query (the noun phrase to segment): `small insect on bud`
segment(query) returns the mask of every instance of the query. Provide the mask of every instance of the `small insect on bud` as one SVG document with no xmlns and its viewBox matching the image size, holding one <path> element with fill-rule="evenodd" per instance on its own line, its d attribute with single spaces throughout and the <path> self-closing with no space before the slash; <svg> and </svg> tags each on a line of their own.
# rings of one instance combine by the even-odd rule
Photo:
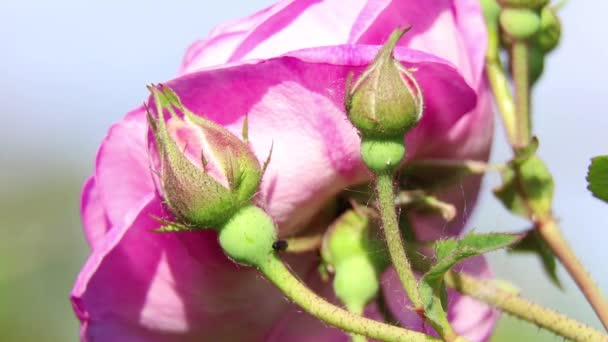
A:
<svg viewBox="0 0 608 342">
<path fill-rule="evenodd" d="M 276 240 L 272 245 L 273 250 L 274 250 L 277 252 L 285 251 L 288 247 L 288 242 L 285 240 Z"/>
</svg>

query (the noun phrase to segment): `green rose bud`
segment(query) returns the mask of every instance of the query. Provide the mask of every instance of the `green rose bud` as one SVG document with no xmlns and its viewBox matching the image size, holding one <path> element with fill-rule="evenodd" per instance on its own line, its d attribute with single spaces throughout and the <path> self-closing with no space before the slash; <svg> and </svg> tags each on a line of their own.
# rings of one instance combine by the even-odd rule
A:
<svg viewBox="0 0 608 342">
<path fill-rule="evenodd" d="M 501 11 L 499 21 L 502 29 L 509 39 L 516 40 L 524 40 L 529 39 L 539 32 L 541 24 L 540 14 L 536 11 L 525 8 L 506 8 Z"/>
<path fill-rule="evenodd" d="M 393 50 L 399 40 L 407 30 L 395 30 L 388 41 L 380 50 L 372 63 L 357 80 L 347 94 L 345 103 L 349 119 L 360 132 L 363 137 L 384 138 L 402 136 L 415 126 L 422 116 L 423 102 L 421 90 L 412 74 L 393 57 Z"/>
<path fill-rule="evenodd" d="M 173 227 L 188 227 L 192 229 L 221 226 L 238 210 L 248 204 L 258 188 L 263 172 L 257 159 L 250 150 L 247 145 L 223 127 L 192 113 L 184 107 L 175 93 L 165 85 L 149 86 L 156 108 L 156 119 L 148 110 L 148 120 L 155 138 L 159 159 L 160 169 L 156 170 L 160 181 L 162 196 L 167 207 L 175 216 L 178 222 Z M 189 146 L 200 146 L 201 155 L 187 154 Z M 189 137 L 184 141 L 179 140 L 184 136 Z"/>
<path fill-rule="evenodd" d="M 559 43 L 561 36 L 561 23 L 554 8 L 547 6 L 542 9 L 540 17 L 541 18 L 540 29 L 535 40 L 535 44 L 545 53 L 552 51 Z"/>
<path fill-rule="evenodd" d="M 334 290 L 337 296 L 351 312 L 361 313 L 366 305 L 377 296 L 379 289 L 379 277 L 388 264 L 388 257 L 385 252 L 385 247 L 380 240 L 374 239 L 373 226 L 363 207 L 354 210 L 350 210 L 341 215 L 331 226 L 325 235 L 321 253 L 324 261 L 335 274 L 333 282 Z"/>
</svg>

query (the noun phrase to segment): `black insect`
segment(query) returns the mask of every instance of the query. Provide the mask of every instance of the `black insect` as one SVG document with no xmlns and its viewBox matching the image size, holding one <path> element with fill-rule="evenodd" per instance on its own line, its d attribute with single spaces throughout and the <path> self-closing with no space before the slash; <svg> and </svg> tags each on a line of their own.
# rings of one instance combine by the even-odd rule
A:
<svg viewBox="0 0 608 342">
<path fill-rule="evenodd" d="M 276 251 L 278 252 L 286 250 L 288 246 L 288 242 L 285 240 L 277 240 L 272 244 L 272 248 Z"/>
</svg>

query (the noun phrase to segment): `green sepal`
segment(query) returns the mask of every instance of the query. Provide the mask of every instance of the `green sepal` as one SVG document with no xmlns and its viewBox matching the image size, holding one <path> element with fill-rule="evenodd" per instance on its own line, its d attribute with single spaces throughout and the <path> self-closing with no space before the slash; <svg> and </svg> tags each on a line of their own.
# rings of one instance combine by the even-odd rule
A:
<svg viewBox="0 0 608 342">
<path fill-rule="evenodd" d="M 563 289 L 561 282 L 557 274 L 557 265 L 555 256 L 549 247 L 540 235 L 536 229 L 531 229 L 524 233 L 524 237 L 509 249 L 509 252 L 514 253 L 532 253 L 538 256 L 545 272 L 553 284 L 559 288 Z"/>
<path fill-rule="evenodd" d="M 514 244 L 522 238 L 522 235 L 500 233 L 478 234 L 471 232 L 463 238 L 459 240 L 453 239 L 441 240 L 436 243 L 436 262 L 422 277 L 419 284 L 420 295 L 423 302 L 425 316 L 440 333 L 444 329 L 449 329 L 449 324 L 447 318 L 445 303 L 445 285 L 443 282 L 443 277 L 453 266 L 470 257 L 481 255 L 485 253 L 510 246 Z"/>
<path fill-rule="evenodd" d="M 591 163 L 589 167 L 587 176 L 588 188 L 596 198 L 608 202 L 608 154 L 603 156 L 599 156 L 592 158 Z"/>
<path fill-rule="evenodd" d="M 553 178 L 542 160 L 534 154 L 538 146 L 537 140 L 533 140 L 529 146 L 516 151 L 516 157 L 508 163 L 507 167 L 502 173 L 502 178 L 503 184 L 494 190 L 495 195 L 508 210 L 515 214 L 528 218 L 544 217 L 550 214 L 551 210 L 554 192 L 554 183 Z"/>
</svg>

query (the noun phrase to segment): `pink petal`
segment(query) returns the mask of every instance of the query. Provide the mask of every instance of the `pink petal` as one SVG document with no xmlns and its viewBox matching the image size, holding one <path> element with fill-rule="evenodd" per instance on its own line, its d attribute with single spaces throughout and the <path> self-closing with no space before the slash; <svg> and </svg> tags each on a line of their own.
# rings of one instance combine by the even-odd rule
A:
<svg viewBox="0 0 608 342">
<path fill-rule="evenodd" d="M 369 177 L 360 160 L 358 135 L 344 115 L 343 102 L 346 77 L 349 72 L 360 73 L 376 54 L 378 46 L 338 46 L 293 52 L 279 58 L 190 74 L 167 83 L 181 98 L 186 107 L 196 113 L 201 113 L 239 135 L 245 114 L 249 115 L 249 130 L 250 144 L 260 160 L 264 161 L 273 145 L 272 160 L 263 181 L 260 197 L 262 203 L 280 226 L 282 235 L 290 234 L 302 228 L 329 198 L 348 186 L 365 181 Z M 426 100 L 425 117 L 416 130 L 420 131 L 416 139 L 408 139 L 410 155 L 414 156 L 422 140 L 441 141 L 450 128 L 460 117 L 474 106 L 475 96 L 454 68 L 439 59 L 420 52 L 399 48 L 396 55 L 408 66 L 416 66 L 416 76 L 424 92 L 429 95 Z"/>
<path fill-rule="evenodd" d="M 448 318 L 453 327 L 458 334 L 473 342 L 488 340 L 499 317 L 499 313 L 494 309 L 467 296 L 463 296 L 452 290 L 448 290 Z M 411 304 L 405 293 L 394 269 L 390 268 L 383 276 L 383 290 L 388 299 L 389 307 L 402 326 L 431 334 L 435 334 L 432 328 L 426 323 L 414 312 L 407 309 Z M 464 261 L 455 267 L 456 271 L 463 272 L 481 278 L 490 278 L 492 274 L 484 257 L 476 257 Z"/>
<path fill-rule="evenodd" d="M 293 50 L 350 43 L 382 44 L 396 27 L 414 26 L 402 41 L 401 45 L 438 55 L 456 65 L 471 84 L 478 85 L 481 79 L 485 53 L 486 33 L 480 6 L 477 0 L 446 0 L 424 1 L 409 0 L 349 1 L 348 7 L 338 0 L 314 1 L 291 1 L 280 2 L 249 17 L 217 27 L 208 38 L 195 43 L 187 52 L 182 65 L 181 74 L 192 72 L 212 66 L 246 59 L 271 58 Z"/>
<path fill-rule="evenodd" d="M 103 237 L 110 228 L 110 224 L 108 221 L 103 204 L 100 199 L 98 189 L 96 185 L 94 177 L 90 177 L 86 181 L 82 191 L 81 200 L 81 212 L 85 235 L 88 243 L 91 249 L 95 249 Z"/>
<path fill-rule="evenodd" d="M 108 219 L 112 225 L 122 225 L 127 213 L 143 198 L 153 193 L 155 189 L 148 160 L 147 145 L 146 141 L 148 130 L 144 111 L 141 107 L 132 111 L 121 121 L 111 127 L 98 152 L 96 164 L 95 180 L 100 199 L 104 206 Z"/>
<path fill-rule="evenodd" d="M 346 7 L 343 2 L 335 1 L 291 1 L 280 2 L 251 16 L 235 22 L 222 25 L 214 30 L 208 39 L 192 46 L 188 51 L 181 70 L 181 74 L 192 72 L 211 66 L 248 59 L 252 59 L 276 57 L 289 51 L 310 47 L 335 45 L 347 43 L 351 28 L 350 24 L 356 20 L 365 3 L 363 0 L 351 0 Z"/>
<path fill-rule="evenodd" d="M 72 292 L 72 301 L 76 312 L 82 323 L 82 340 L 99 342 L 108 341 L 197 341 L 203 338 L 210 341 L 225 340 L 255 341 L 266 335 L 289 305 L 278 291 L 251 268 L 238 266 L 226 258 L 218 245 L 216 232 L 212 231 L 170 234 L 161 234 L 150 231 L 160 225 L 153 217 L 160 217 L 165 215 L 158 198 L 153 195 L 143 199 L 125 220 L 123 225 L 111 230 L 94 250 L 79 276 Z M 313 267 L 314 256 L 290 261 L 294 270 L 307 272 Z"/>
</svg>

